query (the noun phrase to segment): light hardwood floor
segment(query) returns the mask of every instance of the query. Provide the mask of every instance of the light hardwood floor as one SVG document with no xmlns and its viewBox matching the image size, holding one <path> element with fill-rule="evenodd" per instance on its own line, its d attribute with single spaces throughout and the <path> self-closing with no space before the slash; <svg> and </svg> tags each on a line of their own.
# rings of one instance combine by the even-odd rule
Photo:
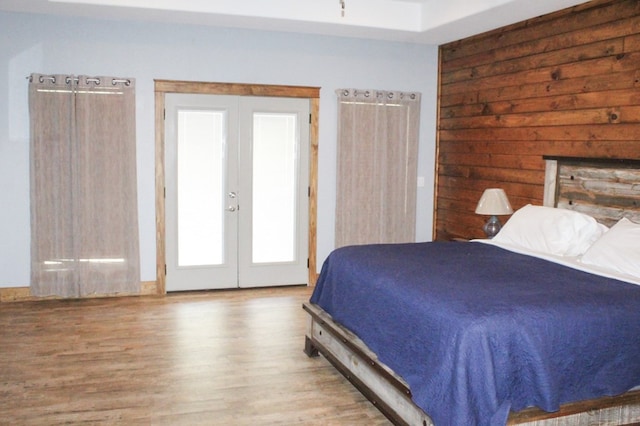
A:
<svg viewBox="0 0 640 426">
<path fill-rule="evenodd" d="M 165 297 L 141 297 L 6 303 L 0 305 L 0 424 L 25 425 L 84 424 L 257 425 L 389 425 L 388 421 L 322 357 L 309 358 L 303 353 L 306 316 L 300 305 L 309 297 L 311 289 L 304 287 L 169 294 Z"/>
</svg>

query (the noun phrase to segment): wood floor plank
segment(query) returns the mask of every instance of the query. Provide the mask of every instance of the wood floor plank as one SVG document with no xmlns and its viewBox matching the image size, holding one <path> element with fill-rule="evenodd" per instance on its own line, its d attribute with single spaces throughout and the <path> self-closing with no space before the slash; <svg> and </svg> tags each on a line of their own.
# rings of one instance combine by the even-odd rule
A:
<svg viewBox="0 0 640 426">
<path fill-rule="evenodd" d="M 146 296 L 125 298 L 20 302 L 0 305 L 0 424 L 43 425 L 70 424 L 271 425 L 386 425 L 391 424 L 322 357 L 308 358 L 303 352 L 306 314 L 300 306 L 311 294 L 307 287 L 184 293 L 169 294 L 165 297 Z"/>
</svg>

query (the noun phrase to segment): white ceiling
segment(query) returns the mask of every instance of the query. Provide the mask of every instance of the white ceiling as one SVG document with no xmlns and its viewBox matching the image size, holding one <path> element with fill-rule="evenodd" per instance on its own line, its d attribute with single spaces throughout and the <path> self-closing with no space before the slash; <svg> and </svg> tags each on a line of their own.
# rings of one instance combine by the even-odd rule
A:
<svg viewBox="0 0 640 426">
<path fill-rule="evenodd" d="M 433 44 L 440 44 L 455 40 L 585 2 L 584 0 L 349 0 L 0 0 L 0 10 L 112 19 L 127 19 L 293 32 Z M 344 17 L 341 11 L 344 1 Z"/>
</svg>

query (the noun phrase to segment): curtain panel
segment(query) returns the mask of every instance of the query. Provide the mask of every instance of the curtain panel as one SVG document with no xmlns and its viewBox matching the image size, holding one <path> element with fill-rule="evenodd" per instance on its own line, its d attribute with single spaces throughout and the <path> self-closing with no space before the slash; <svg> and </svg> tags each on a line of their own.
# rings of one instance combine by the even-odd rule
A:
<svg viewBox="0 0 640 426">
<path fill-rule="evenodd" d="M 417 169 L 420 107 L 421 94 L 375 90 L 340 89 L 336 91 L 338 101 L 337 188 L 335 242 L 336 247 L 357 244 L 410 242 L 415 240 Z"/>
<path fill-rule="evenodd" d="M 32 74 L 29 83 L 31 214 L 31 293 L 36 296 L 81 297 L 91 295 L 140 293 L 135 130 L 135 80 L 121 78 Z"/>
</svg>

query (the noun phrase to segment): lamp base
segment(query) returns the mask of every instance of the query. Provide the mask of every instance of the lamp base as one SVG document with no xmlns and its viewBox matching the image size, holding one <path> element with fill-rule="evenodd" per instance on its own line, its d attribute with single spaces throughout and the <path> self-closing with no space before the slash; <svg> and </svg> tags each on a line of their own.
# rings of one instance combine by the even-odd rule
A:
<svg viewBox="0 0 640 426">
<path fill-rule="evenodd" d="M 494 215 L 490 217 L 490 218 L 483 227 L 483 229 L 485 233 L 489 239 L 493 238 L 500 230 L 502 226 L 497 216 Z"/>
</svg>

